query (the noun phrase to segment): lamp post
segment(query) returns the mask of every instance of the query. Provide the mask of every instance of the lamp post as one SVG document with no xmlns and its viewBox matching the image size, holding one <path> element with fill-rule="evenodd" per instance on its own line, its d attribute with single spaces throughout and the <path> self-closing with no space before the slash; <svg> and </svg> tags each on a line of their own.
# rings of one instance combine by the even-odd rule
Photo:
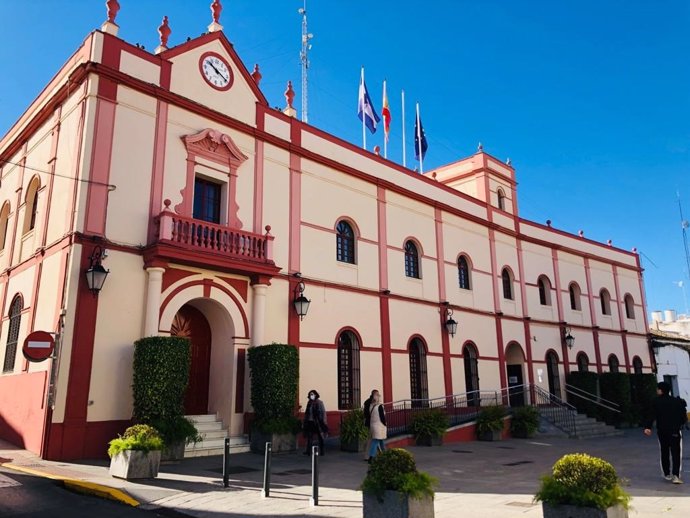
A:
<svg viewBox="0 0 690 518">
<path fill-rule="evenodd" d="M 307 314 L 309 307 L 311 301 L 304 296 L 305 285 L 303 281 L 300 280 L 296 286 L 295 285 L 293 304 L 296 312 L 300 318 L 300 322 Z M 295 275 L 299 277 L 298 273 Z"/>
<path fill-rule="evenodd" d="M 104 257 L 104 252 L 101 246 L 97 244 L 89 258 L 90 262 L 90 268 L 85 272 L 86 276 L 88 288 L 92 293 L 95 298 L 98 295 L 102 288 L 109 273 L 109 270 L 107 270 L 102 266 L 101 262 Z"/>
<path fill-rule="evenodd" d="M 446 307 L 446 319 L 444 323 L 444 326 L 446 330 L 451 337 L 451 338 L 455 336 L 456 332 L 457 332 L 458 322 L 452 318 L 453 312 L 452 308 Z M 447 302 L 443 303 L 447 306 L 448 304 Z"/>
</svg>

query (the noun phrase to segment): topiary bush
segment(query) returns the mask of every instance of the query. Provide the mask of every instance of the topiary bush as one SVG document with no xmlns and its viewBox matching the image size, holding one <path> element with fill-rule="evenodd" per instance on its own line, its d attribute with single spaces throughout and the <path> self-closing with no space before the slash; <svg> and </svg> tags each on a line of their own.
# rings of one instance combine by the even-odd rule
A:
<svg viewBox="0 0 690 518">
<path fill-rule="evenodd" d="M 374 494 L 381 502 L 385 491 L 397 491 L 416 499 L 421 499 L 425 497 L 434 497 L 434 486 L 438 484 L 438 480 L 423 472 L 417 470 L 414 458 L 408 451 L 398 448 L 386 450 L 375 457 L 363 482 L 360 489 L 367 494 Z"/>
<path fill-rule="evenodd" d="M 184 397 L 188 382 L 190 361 L 190 343 L 187 338 L 177 337 L 160 337 L 144 337 L 134 343 L 133 380 L 134 420 L 144 423 L 150 423 L 156 420 L 168 420 L 184 414 Z"/>
<path fill-rule="evenodd" d="M 482 408 L 477 418 L 476 425 L 476 431 L 477 435 L 482 435 L 489 432 L 503 431 L 504 423 L 503 419 L 507 414 L 505 407 L 501 405 L 489 405 Z"/>
<path fill-rule="evenodd" d="M 109 442 L 108 454 L 111 458 L 125 450 L 134 450 L 147 452 L 149 451 L 162 450 L 164 447 L 163 439 L 155 428 L 148 425 L 140 424 L 127 428 L 124 434 Z"/>
<path fill-rule="evenodd" d="M 248 360 L 250 369 L 251 389 L 251 401 L 255 414 L 254 427 L 263 432 L 270 433 L 293 433 L 299 430 L 299 420 L 294 416 L 295 404 L 297 400 L 299 377 L 299 355 L 296 347 L 291 345 L 274 343 L 272 344 L 248 348 Z"/>
<path fill-rule="evenodd" d="M 630 379 L 631 405 L 632 423 L 639 426 L 643 424 L 652 411 L 652 402 L 656 396 L 657 380 L 655 374 L 631 374 Z"/>
<path fill-rule="evenodd" d="M 630 424 L 633 420 L 631 408 L 630 375 L 625 373 L 614 373 L 608 372 L 600 375 L 599 380 L 601 397 L 619 405 L 619 412 L 615 412 L 606 409 L 602 409 L 602 416 L 607 424 L 613 425 L 618 427 L 625 423 Z"/>
<path fill-rule="evenodd" d="M 430 409 L 416 413 L 412 418 L 409 428 L 410 433 L 414 435 L 416 439 L 428 437 L 442 436 L 448 428 L 449 424 L 449 420 L 446 414 L 441 409 Z"/>
<path fill-rule="evenodd" d="M 629 507 L 630 496 L 621 488 L 619 479 L 613 466 L 602 459 L 584 454 L 577 453 L 564 455 L 554 464 L 551 475 L 544 476 L 541 480 L 541 486 L 534 499 L 553 505 L 570 505 L 603 509 L 617 505 L 622 505 L 625 509 Z"/>
</svg>

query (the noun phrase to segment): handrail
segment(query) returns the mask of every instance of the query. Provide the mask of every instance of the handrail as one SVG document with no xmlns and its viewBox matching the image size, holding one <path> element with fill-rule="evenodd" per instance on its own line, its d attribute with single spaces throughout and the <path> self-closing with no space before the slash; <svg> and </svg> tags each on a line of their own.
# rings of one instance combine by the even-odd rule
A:
<svg viewBox="0 0 690 518">
<path fill-rule="evenodd" d="M 611 411 L 621 414 L 620 405 L 612 401 L 606 399 L 575 386 L 566 384 L 566 392 L 580 398 Z M 607 404 L 601 402 L 603 401 Z"/>
</svg>

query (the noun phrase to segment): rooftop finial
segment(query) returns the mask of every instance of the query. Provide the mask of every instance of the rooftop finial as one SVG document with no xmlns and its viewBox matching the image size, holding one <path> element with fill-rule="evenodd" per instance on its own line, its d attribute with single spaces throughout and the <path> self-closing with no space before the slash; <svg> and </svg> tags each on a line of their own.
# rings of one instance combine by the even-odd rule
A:
<svg viewBox="0 0 690 518">
<path fill-rule="evenodd" d="M 254 69 L 251 75 L 257 85 L 258 86 L 262 78 L 262 75 L 259 70 L 259 65 L 255 63 Z"/>
<path fill-rule="evenodd" d="M 220 0 L 212 0 L 214 1 L 210 4 L 210 8 L 212 13 L 212 23 L 208 27 L 208 32 L 217 32 L 223 30 L 223 26 L 219 23 L 221 12 L 223 8 Z"/>
<path fill-rule="evenodd" d="M 286 90 L 284 93 L 287 105 L 283 112 L 290 117 L 296 117 L 296 111 L 293 106 L 294 99 L 295 93 L 293 89 L 292 83 L 289 79 Z"/>
<path fill-rule="evenodd" d="M 117 14 L 120 9 L 120 6 L 118 0 L 107 0 L 105 4 L 107 9 L 107 20 L 103 24 L 101 28 L 103 32 L 111 34 L 117 37 L 118 30 L 118 26 L 115 21 Z"/>
<path fill-rule="evenodd" d="M 483 144 L 480 142 L 479 141 L 477 151 L 479 152 L 483 152 Z"/>
<path fill-rule="evenodd" d="M 155 54 L 158 54 L 168 49 L 167 45 L 169 37 L 172 31 L 169 25 L 168 20 L 168 16 L 164 16 L 161 25 L 157 28 L 160 36 L 160 45 L 155 49 Z"/>
</svg>

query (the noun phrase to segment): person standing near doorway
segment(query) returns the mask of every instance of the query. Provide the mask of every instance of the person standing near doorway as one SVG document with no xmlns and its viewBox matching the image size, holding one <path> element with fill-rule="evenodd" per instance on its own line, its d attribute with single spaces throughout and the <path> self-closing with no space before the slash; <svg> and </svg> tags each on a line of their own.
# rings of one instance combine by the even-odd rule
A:
<svg viewBox="0 0 690 518">
<path fill-rule="evenodd" d="M 364 451 L 365 455 L 364 460 L 367 461 L 369 460 L 369 450 L 371 446 L 372 439 L 370 427 L 370 418 L 371 414 L 370 412 L 373 399 L 375 394 L 378 395 L 379 393 L 377 389 L 372 390 L 369 398 L 364 402 L 363 409 L 364 419 L 364 423 L 368 431 L 369 431 L 366 445 Z"/>
<path fill-rule="evenodd" d="M 308 441 L 304 455 L 310 455 L 312 451 L 313 439 L 316 434 L 318 443 L 318 451 L 320 456 L 325 456 L 324 443 L 324 434 L 328 433 L 328 428 L 326 422 L 326 413 L 324 404 L 320 399 L 319 393 L 315 390 L 310 390 L 308 394 L 308 401 L 305 412 L 303 424 L 304 435 Z"/>
<path fill-rule="evenodd" d="M 680 477 L 681 467 L 681 449 L 682 439 L 681 428 L 684 423 L 682 406 L 678 400 L 670 395 L 671 388 L 668 382 L 660 382 L 657 386 L 657 396 L 653 402 L 652 413 L 645 424 L 644 434 L 650 437 L 652 433 L 652 424 L 656 421 L 657 432 L 660 448 L 661 465 L 664 478 L 676 484 L 683 484 Z M 669 463 L 669 453 L 671 458 Z"/>
<path fill-rule="evenodd" d="M 378 391 L 374 391 L 372 394 L 369 412 L 370 420 L 370 428 L 371 444 L 369 450 L 369 457 L 368 461 L 370 464 L 372 460 L 378 453 L 378 449 L 384 452 L 385 448 L 384 440 L 387 438 L 387 432 L 385 412 Z"/>
</svg>

